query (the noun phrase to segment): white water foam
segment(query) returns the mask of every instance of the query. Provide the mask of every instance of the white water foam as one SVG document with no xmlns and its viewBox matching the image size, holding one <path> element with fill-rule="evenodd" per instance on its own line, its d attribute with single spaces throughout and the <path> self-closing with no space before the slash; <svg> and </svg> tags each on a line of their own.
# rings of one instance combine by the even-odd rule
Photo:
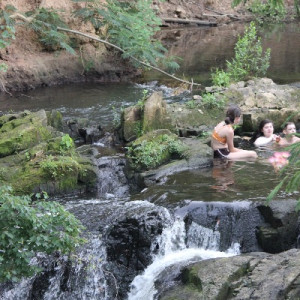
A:
<svg viewBox="0 0 300 300">
<path fill-rule="evenodd" d="M 233 256 L 239 254 L 239 244 L 237 243 L 232 246 L 228 251 L 224 252 L 217 251 L 220 239 L 219 232 L 211 230 L 195 224 L 191 226 L 192 241 L 195 241 L 197 236 L 203 243 L 201 247 L 197 248 L 197 243 L 191 241 L 188 249 L 185 244 L 186 234 L 185 229 L 185 225 L 183 221 L 178 218 L 171 227 L 165 229 L 160 237 L 155 242 L 153 247 L 154 249 L 158 242 L 159 248 L 159 253 L 155 256 L 152 264 L 145 269 L 144 273 L 135 277 L 131 285 L 131 289 L 128 295 L 128 300 L 153 300 L 157 291 L 156 290 L 154 284 L 160 273 L 170 266 L 181 263 L 187 263 L 192 260 L 204 260 L 212 258 Z"/>
</svg>

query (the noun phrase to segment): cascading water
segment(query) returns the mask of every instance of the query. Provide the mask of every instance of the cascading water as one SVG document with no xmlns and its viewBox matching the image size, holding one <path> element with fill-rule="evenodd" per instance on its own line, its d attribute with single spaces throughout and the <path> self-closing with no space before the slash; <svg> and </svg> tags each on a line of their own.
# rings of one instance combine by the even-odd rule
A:
<svg viewBox="0 0 300 300">
<path fill-rule="evenodd" d="M 164 229 L 162 235 L 157 238 L 152 247 L 159 250 L 158 253 L 153 256 L 153 263 L 147 267 L 144 273 L 135 277 L 131 285 L 131 289 L 128 295 L 128 300 L 154 300 L 157 292 L 155 286 L 155 282 L 161 272 L 172 265 L 179 264 L 183 266 L 191 262 L 212 258 L 233 256 L 239 254 L 239 246 L 237 243 L 225 252 L 217 251 L 221 234 L 216 230 L 214 231 L 196 224 L 192 224 L 187 233 L 185 229 L 185 223 L 181 218 L 177 218 L 171 226 Z M 188 241 L 186 245 L 186 240 Z"/>
<path fill-rule="evenodd" d="M 44 261 L 44 265 L 48 264 L 44 271 L 40 274 L 30 279 L 25 279 L 11 289 L 9 289 L 1 295 L 1 299 L 11 300 L 38 299 L 51 300 L 56 299 L 73 300 L 104 299 L 106 292 L 105 271 L 102 266 L 105 261 L 105 249 L 98 235 L 91 235 L 87 244 L 75 254 L 73 258 L 69 258 L 65 256 L 58 258 L 47 257 L 40 255 L 40 257 L 34 258 L 34 261 L 40 260 Z"/>
</svg>

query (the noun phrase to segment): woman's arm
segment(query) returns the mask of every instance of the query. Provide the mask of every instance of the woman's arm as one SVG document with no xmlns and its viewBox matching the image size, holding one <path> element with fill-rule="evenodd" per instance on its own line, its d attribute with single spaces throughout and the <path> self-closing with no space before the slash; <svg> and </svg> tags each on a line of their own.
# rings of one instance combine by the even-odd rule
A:
<svg viewBox="0 0 300 300">
<path fill-rule="evenodd" d="M 254 143 L 255 146 L 257 147 L 266 145 L 274 140 L 273 138 L 273 134 L 272 136 L 268 138 L 264 136 L 262 136 L 256 139 Z"/>
<path fill-rule="evenodd" d="M 234 133 L 233 128 L 231 131 L 231 129 L 227 132 L 226 136 L 228 148 L 229 152 L 236 152 L 241 150 L 239 149 L 234 147 L 234 143 L 233 141 L 234 137 Z"/>
</svg>

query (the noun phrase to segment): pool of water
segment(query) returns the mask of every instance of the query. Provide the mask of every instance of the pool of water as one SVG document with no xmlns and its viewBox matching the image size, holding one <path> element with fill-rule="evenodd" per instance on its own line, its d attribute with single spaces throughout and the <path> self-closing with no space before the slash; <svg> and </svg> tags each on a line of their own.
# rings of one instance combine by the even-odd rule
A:
<svg viewBox="0 0 300 300">
<path fill-rule="evenodd" d="M 243 23 L 232 23 L 227 25 L 216 27 L 187 27 L 172 29 L 165 29 L 160 32 L 159 37 L 168 50 L 169 55 L 180 57 L 178 61 L 180 68 L 176 74 L 179 77 L 191 80 L 192 77 L 194 81 L 207 85 L 211 85 L 211 70 L 217 68 L 225 68 L 227 60 L 231 60 L 234 56 L 234 47 L 239 35 L 243 35 L 245 26 Z M 270 66 L 266 76 L 273 79 L 277 84 L 290 83 L 300 81 L 300 21 L 295 23 L 285 24 L 266 25 L 258 31 L 262 41 L 264 49 L 271 48 L 271 55 Z M 172 81 L 161 74 L 151 70 L 144 76 L 148 80 L 159 79 L 165 82 Z"/>
<path fill-rule="evenodd" d="M 181 172 L 168 177 L 166 181 L 161 185 L 157 185 L 149 187 L 138 194 L 132 195 L 133 200 L 144 199 L 156 204 L 170 208 L 187 205 L 190 201 L 219 202 L 256 201 L 264 201 L 273 188 L 280 182 L 280 175 L 264 157 L 261 157 L 254 162 L 248 161 L 225 161 L 223 162 L 215 161 L 213 167 L 201 169 L 197 169 Z M 280 192 L 274 199 L 296 198 L 297 194 L 290 195 Z"/>
</svg>

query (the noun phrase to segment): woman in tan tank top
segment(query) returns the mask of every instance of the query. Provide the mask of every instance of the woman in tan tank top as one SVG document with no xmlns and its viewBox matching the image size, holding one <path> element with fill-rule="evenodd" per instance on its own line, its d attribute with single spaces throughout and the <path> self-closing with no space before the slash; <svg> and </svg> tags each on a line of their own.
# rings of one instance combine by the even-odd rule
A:
<svg viewBox="0 0 300 300">
<path fill-rule="evenodd" d="M 230 106 L 227 111 L 225 120 L 219 123 L 214 129 L 211 140 L 211 146 L 214 151 L 214 158 L 226 158 L 234 160 L 235 159 L 253 158 L 257 158 L 257 154 L 255 151 L 245 150 L 240 149 L 234 147 L 234 141 L 233 143 L 234 134 L 234 130 L 232 125 L 237 124 L 240 122 L 241 111 L 239 107 L 235 106 Z"/>
</svg>

